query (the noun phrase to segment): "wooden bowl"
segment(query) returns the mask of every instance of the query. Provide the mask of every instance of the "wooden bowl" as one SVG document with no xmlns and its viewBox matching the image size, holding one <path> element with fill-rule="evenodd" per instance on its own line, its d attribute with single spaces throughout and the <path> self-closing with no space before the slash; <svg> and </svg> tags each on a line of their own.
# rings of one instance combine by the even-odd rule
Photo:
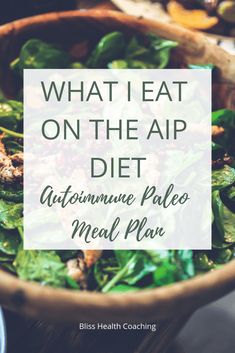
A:
<svg viewBox="0 0 235 353">
<path fill-rule="evenodd" d="M 222 49 L 209 42 L 204 35 L 198 32 L 194 32 L 178 26 L 134 17 L 119 12 L 100 9 L 102 10 L 74 11 L 46 14 L 16 21 L 0 27 L 0 83 L 7 96 L 13 97 L 16 92 L 16 87 L 13 76 L 9 69 L 9 64 L 18 54 L 23 43 L 30 38 L 36 37 L 51 42 L 59 43 L 65 49 L 70 48 L 72 44 L 77 42 L 81 39 L 87 39 L 93 43 L 105 33 L 112 30 L 120 30 L 124 32 L 129 36 L 137 32 L 141 33 L 152 32 L 160 36 L 177 41 L 179 45 L 174 51 L 172 58 L 172 63 L 173 67 L 181 67 L 188 64 L 214 64 L 216 68 L 213 80 L 213 108 L 218 109 L 226 105 L 227 109 L 235 107 L 235 56 L 230 55 Z"/>
<path fill-rule="evenodd" d="M 146 322 L 172 320 L 182 324 L 180 317 L 187 317 L 196 309 L 212 301 L 217 299 L 235 289 L 235 262 L 233 261 L 221 269 L 187 281 L 160 288 L 125 294 L 107 294 L 51 288 L 23 281 L 0 270 L 0 304 L 7 308 L 41 320 L 67 322 Z M 218 69 L 219 75 L 216 76 L 216 84 L 229 92 L 234 92 L 235 74 L 235 62 L 234 58 L 219 48 L 209 43 L 202 34 L 192 32 L 188 30 L 174 26 L 136 18 L 116 12 L 100 10 L 92 10 L 83 12 L 75 11 L 49 14 L 21 20 L 0 27 L 0 69 L 1 85 L 10 97 L 14 94 L 14 80 L 8 69 L 9 62 L 16 57 L 22 44 L 28 39 L 34 37 L 61 44 L 65 49 L 81 39 L 95 40 L 107 31 L 121 30 L 129 35 L 135 32 L 152 32 L 164 37 L 178 41 L 179 45 L 174 54 L 175 63 L 181 64 L 190 63 L 213 63 Z M 220 105 L 225 102 L 220 101 Z"/>
</svg>

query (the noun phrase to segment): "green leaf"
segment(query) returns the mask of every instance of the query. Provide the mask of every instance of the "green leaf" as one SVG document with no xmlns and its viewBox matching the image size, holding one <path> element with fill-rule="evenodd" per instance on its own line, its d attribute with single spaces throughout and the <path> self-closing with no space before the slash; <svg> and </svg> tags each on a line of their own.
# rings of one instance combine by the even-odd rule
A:
<svg viewBox="0 0 235 353">
<path fill-rule="evenodd" d="M 118 285 L 113 287 L 109 292 L 134 292 L 140 290 L 140 288 L 138 287 L 136 287 L 124 284 L 120 284 Z"/>
<path fill-rule="evenodd" d="M 176 281 L 177 271 L 177 267 L 173 264 L 168 261 L 163 261 L 163 262 L 156 270 L 153 275 L 153 279 L 155 284 L 158 286 L 162 286 L 170 284 L 175 282 Z"/>
<path fill-rule="evenodd" d="M 148 37 L 150 44 L 150 48 L 152 49 L 153 53 L 152 64 L 153 62 L 156 66 L 156 67 L 160 69 L 165 68 L 168 64 L 170 57 L 171 49 L 175 48 L 178 44 L 177 42 L 161 38 L 156 36 L 152 34 L 148 35 Z"/>
<path fill-rule="evenodd" d="M 140 251 L 124 250 L 118 250 L 114 251 L 119 267 L 108 282 L 106 278 L 105 284 L 102 290 L 104 292 L 108 292 L 113 288 L 121 284 L 127 284 L 130 286 L 134 286 L 138 283 L 137 287 L 142 279 L 143 280 L 147 276 L 152 276 L 155 285 L 165 285 L 179 280 L 186 279 L 194 275 L 194 268 L 192 256 L 192 251 L 186 251 L 186 250 L 175 252 L 177 251 L 157 250 L 144 250 Z"/>
<path fill-rule="evenodd" d="M 212 190 L 221 190 L 231 185 L 235 182 L 235 169 L 225 165 L 222 169 L 214 170 L 212 172 Z"/>
<path fill-rule="evenodd" d="M 2 261 L 3 262 L 9 262 L 13 260 L 13 256 L 11 255 L 6 254 L 0 251 L 0 265 Z"/>
<path fill-rule="evenodd" d="M 141 58 L 142 60 L 147 54 L 147 58 L 148 57 L 150 53 L 150 49 L 142 45 L 138 42 L 136 37 L 133 37 L 129 42 L 127 48 L 126 47 L 125 58 L 128 59 L 137 59 Z"/>
<path fill-rule="evenodd" d="M 213 112 L 212 117 L 212 125 L 217 125 L 223 127 L 225 131 L 222 135 L 216 138 L 215 139 L 215 143 L 216 142 L 224 147 L 230 155 L 235 156 L 235 148 L 234 144 L 235 132 L 235 111 L 230 110 L 226 109 L 222 109 L 217 111 Z"/>
<path fill-rule="evenodd" d="M 119 267 L 115 275 L 111 279 L 102 289 L 102 292 L 109 292 L 112 288 L 118 284 L 123 283 L 130 285 L 134 285 L 140 280 L 147 275 L 152 273 L 156 268 L 156 266 L 151 259 L 144 251 L 115 250 L 117 251 L 114 251 Z"/>
<path fill-rule="evenodd" d="M 11 136 L 7 135 L 5 135 L 2 139 L 2 141 L 4 145 L 7 150 L 8 154 L 14 154 L 19 152 L 23 152 L 23 147 L 21 143 L 19 143 L 19 139 L 17 139 Z"/>
<path fill-rule="evenodd" d="M 14 262 L 17 273 L 21 279 L 40 282 L 42 284 L 49 285 L 55 287 L 65 287 L 67 283 L 67 270 L 64 264 L 61 260 L 59 256 L 53 251 L 46 251 L 26 250 L 20 249 Z"/>
<path fill-rule="evenodd" d="M 225 128 L 230 128 L 234 129 L 235 127 L 235 111 L 230 110 L 226 109 L 219 109 L 221 110 L 214 111 L 212 114 L 212 125 L 216 125 L 221 126 Z"/>
<path fill-rule="evenodd" d="M 206 252 L 201 251 L 194 253 L 194 264 L 197 271 L 208 271 L 214 268 L 215 266 L 214 262 L 210 259 L 206 253 Z"/>
<path fill-rule="evenodd" d="M 223 194 L 225 194 L 228 199 L 235 206 L 235 186 L 233 186 L 228 188 L 224 190 L 223 189 Z"/>
<path fill-rule="evenodd" d="M 9 262 L 2 262 L 1 264 L 0 262 L 0 266 L 3 270 L 13 273 L 11 274 L 15 274 L 16 273 L 15 268 L 13 264 Z"/>
<path fill-rule="evenodd" d="M 1 257 L 1 253 L 9 255 L 16 255 L 17 253 L 17 251 L 21 241 L 19 235 L 17 231 L 9 231 L 1 229 L 0 230 L 0 262 L 3 261 Z"/>
<path fill-rule="evenodd" d="M 164 257 L 160 256 L 161 261 L 158 261 L 158 266 L 154 274 L 153 279 L 154 277 L 154 282 L 157 286 L 161 286 L 170 284 L 180 280 L 185 280 L 195 275 L 193 260 L 193 252 L 190 250 L 180 250 L 178 251 L 156 251 L 157 253 L 161 253 L 165 254 Z M 149 253 L 154 251 L 147 251 Z"/>
<path fill-rule="evenodd" d="M 64 51 L 58 48 L 54 45 L 46 43 L 38 39 L 30 39 L 23 45 L 20 52 L 19 57 L 11 63 L 11 67 L 13 71 L 22 76 L 23 76 L 23 69 L 38 69 L 49 68 L 47 69 L 54 68 L 68 68 L 71 62 L 69 55 Z"/>
<path fill-rule="evenodd" d="M 128 67 L 128 61 L 126 60 L 119 59 L 121 60 L 115 60 L 109 63 L 108 64 L 108 68 L 111 69 L 127 69 Z"/>
<path fill-rule="evenodd" d="M 178 280 L 182 280 L 187 279 L 194 276 L 195 274 L 195 272 L 193 260 L 193 251 L 191 250 L 178 250 L 176 254 L 175 253 L 176 260 L 178 263 L 178 272 L 177 270 L 178 276 Z"/>
<path fill-rule="evenodd" d="M 156 65 L 154 63 L 150 63 L 143 60 L 142 61 L 140 60 L 127 60 L 127 62 L 128 68 L 133 69 L 152 69 L 156 68 Z"/>
<path fill-rule="evenodd" d="M 73 62 L 70 66 L 70 68 L 75 69 L 83 69 L 87 67 L 83 64 L 84 63 L 79 62 Z"/>
<path fill-rule="evenodd" d="M 230 261 L 233 255 L 233 251 L 230 249 L 223 249 L 219 250 L 216 250 L 213 254 L 214 262 L 218 264 L 224 264 Z"/>
<path fill-rule="evenodd" d="M 150 47 L 156 51 L 156 52 L 158 51 L 175 48 L 176 47 L 178 46 L 178 43 L 174 41 L 166 39 L 159 37 L 154 34 L 148 34 L 147 37 L 150 44 Z"/>
<path fill-rule="evenodd" d="M 112 32 L 104 36 L 98 43 L 92 52 L 88 60 L 87 61 L 87 66 L 91 68 L 102 68 L 106 66 L 109 62 L 115 59 L 120 59 L 122 56 L 124 51 L 125 43 L 125 39 L 123 34 L 122 33 L 117 31 L 118 32 Z"/>
<path fill-rule="evenodd" d="M 18 202 L 22 203 L 23 201 L 23 191 L 22 187 L 18 187 L 15 185 L 13 186 L 4 184 L 0 184 L 0 198 L 4 200 L 18 203 Z"/>
<path fill-rule="evenodd" d="M 110 256 L 112 257 L 103 257 L 97 261 L 97 262 L 94 267 L 94 277 L 100 289 L 105 286 L 108 281 L 114 276 L 115 276 L 120 269 L 114 256 Z"/>
<path fill-rule="evenodd" d="M 235 213 L 232 212 L 222 201 L 220 196 L 219 191 L 214 191 L 212 195 L 212 203 L 214 215 L 215 219 L 214 220 L 221 238 L 224 242 L 231 243 L 235 242 Z"/>
<path fill-rule="evenodd" d="M 9 229 L 13 229 L 17 228 L 22 225 L 23 215 L 23 204 L 21 203 L 17 204 L 10 202 L 2 200 L 0 200 L 0 225 L 2 228 Z"/>
<path fill-rule="evenodd" d="M 156 68 L 155 64 L 154 64 L 139 60 L 133 60 L 127 59 L 129 60 L 116 60 L 108 64 L 108 68 L 113 69 L 151 69 Z"/>
<path fill-rule="evenodd" d="M 11 130 L 17 130 L 19 125 L 19 122 L 22 121 L 23 117 L 23 104 L 20 102 L 12 100 L 8 100 L 7 102 L 0 103 L 0 126 Z"/>
<path fill-rule="evenodd" d="M 143 251 L 128 251 L 116 250 L 115 255 L 119 264 L 120 268 L 120 272 L 121 271 L 125 268 L 125 272 L 122 277 L 122 281 L 130 285 L 134 285 L 135 284 L 141 279 L 147 275 L 151 273 L 156 269 L 156 265 L 148 255 Z"/>
<path fill-rule="evenodd" d="M 80 289 L 79 285 L 78 284 L 74 279 L 69 276 L 66 276 L 66 278 L 67 286 L 72 289 Z"/>
<path fill-rule="evenodd" d="M 217 229 L 213 229 L 212 238 L 212 246 L 213 250 L 216 249 L 225 249 L 230 247 L 232 245 L 229 243 L 225 243 L 223 238 L 222 240 L 220 236 L 220 235 Z"/>
<path fill-rule="evenodd" d="M 135 37 L 131 39 L 127 47 L 125 57 L 127 64 L 127 68 L 145 69 L 158 68 L 162 68 L 166 67 L 169 61 L 171 49 L 177 46 L 177 43 L 169 40 L 163 39 L 151 34 L 149 34 L 145 40 L 140 40 Z"/>
</svg>

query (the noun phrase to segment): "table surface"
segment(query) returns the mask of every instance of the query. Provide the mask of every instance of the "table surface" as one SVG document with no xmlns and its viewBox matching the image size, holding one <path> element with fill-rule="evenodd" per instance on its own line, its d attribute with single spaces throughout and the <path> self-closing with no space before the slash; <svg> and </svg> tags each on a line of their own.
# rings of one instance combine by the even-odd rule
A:
<svg viewBox="0 0 235 353">
<path fill-rule="evenodd" d="M 182 345 L 186 353 L 229 353 L 234 352 L 235 342 L 234 327 L 235 329 L 235 291 L 229 295 L 197 311 L 190 320 L 180 334 L 178 340 Z"/>
<path fill-rule="evenodd" d="M 86 353 L 119 353 L 122 346 L 122 353 L 130 353 L 135 351 L 142 340 L 144 336 L 142 333 L 138 334 L 138 339 L 134 331 L 122 332 L 117 333 L 116 331 L 110 332 L 79 332 L 76 326 L 68 328 L 49 325 L 39 322 L 35 322 L 8 312 L 5 312 L 8 336 L 8 353 L 19 353 L 23 352 L 38 353 L 72 353 L 84 351 L 82 348 L 86 347 Z M 235 341 L 234 329 L 235 325 L 235 290 L 234 292 L 220 300 L 209 305 L 197 311 L 186 325 L 179 335 L 175 343 L 172 345 L 167 353 L 230 353 L 234 351 Z"/>
</svg>

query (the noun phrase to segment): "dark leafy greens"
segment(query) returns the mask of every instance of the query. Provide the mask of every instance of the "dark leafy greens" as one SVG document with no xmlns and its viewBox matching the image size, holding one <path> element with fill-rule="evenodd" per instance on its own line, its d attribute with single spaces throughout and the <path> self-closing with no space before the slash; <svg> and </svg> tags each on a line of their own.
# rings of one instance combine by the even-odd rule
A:
<svg viewBox="0 0 235 353">
<path fill-rule="evenodd" d="M 36 39 L 31 39 L 25 43 L 21 49 L 19 57 L 14 60 L 11 64 L 11 68 L 16 74 L 23 75 L 23 69 L 26 68 L 31 69 L 54 68 L 65 68 L 69 67 L 70 62 L 70 58 L 68 54 L 55 46 L 44 42 L 40 40 Z"/>
<path fill-rule="evenodd" d="M 65 287 L 66 285 L 67 273 L 65 265 L 61 260 L 59 256 L 53 251 L 37 251 L 31 250 L 25 251 L 20 249 L 17 254 L 14 264 L 16 271 L 20 278 L 40 282 L 40 283 L 57 287 Z"/>
<path fill-rule="evenodd" d="M 235 112 L 224 109 L 213 113 L 212 120 L 212 125 L 222 127 L 225 132 L 212 141 L 212 161 L 220 161 L 214 165 L 220 166 L 212 171 L 212 199 L 213 217 L 212 221 L 213 243 L 213 251 L 201 251 L 193 252 L 189 250 L 173 251 L 148 250 L 144 251 L 105 251 L 100 259 L 89 270 L 86 275 L 88 289 L 106 292 L 124 292 L 166 285 L 193 277 L 196 273 L 211 270 L 231 260 L 234 255 L 235 233 L 235 174 L 234 163 L 227 164 L 227 160 L 235 157 Z M 24 68 L 112 68 L 116 69 L 131 68 L 164 68 L 168 66 L 172 49 L 177 46 L 176 42 L 159 38 L 152 34 L 140 37 L 129 37 L 117 31 L 105 35 L 92 49 L 88 46 L 86 54 L 81 61 L 73 60 L 69 54 L 53 44 L 46 43 L 38 39 L 31 39 L 22 46 L 19 56 L 10 64 L 16 78 L 21 82 Z M 22 279 L 34 281 L 57 287 L 79 288 L 77 284 L 68 274 L 66 262 L 78 258 L 78 251 L 26 251 L 22 249 L 23 189 L 21 183 L 9 184 L 0 182 L 0 266 L 8 271 L 16 273 Z M 0 138 L 5 147 L 7 154 L 12 155 L 23 151 L 22 130 L 23 106 L 21 102 L 12 100 L 6 101 L 1 93 L 0 100 L 0 130 L 4 133 Z M 212 65 L 188 65 L 193 69 L 198 68 L 213 69 Z"/>
</svg>

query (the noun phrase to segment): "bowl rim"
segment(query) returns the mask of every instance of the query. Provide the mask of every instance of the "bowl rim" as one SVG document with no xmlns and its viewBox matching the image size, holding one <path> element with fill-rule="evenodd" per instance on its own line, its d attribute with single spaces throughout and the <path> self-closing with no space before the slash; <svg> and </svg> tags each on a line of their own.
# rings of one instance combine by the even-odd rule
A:
<svg viewBox="0 0 235 353">
<path fill-rule="evenodd" d="M 49 287 L 44 287 L 38 284 L 21 280 L 5 272 L 0 270 L 0 304 L 7 308 L 40 319 L 48 321 L 77 322 L 114 322 L 128 322 L 164 320 L 176 316 L 181 316 L 215 300 L 235 289 L 235 260 L 220 269 L 189 280 L 162 287 L 131 293 L 114 293 L 106 294 L 90 292 L 84 292 L 62 289 L 56 289 Z M 119 12 L 107 10 L 92 10 L 80 11 L 76 10 L 49 14 L 18 20 L 0 27 L 0 47 L 3 40 L 18 31 L 27 31 L 33 26 L 48 22 L 68 21 L 72 18 L 77 20 L 84 18 L 89 20 L 114 21 L 120 25 L 124 24 L 143 32 L 150 29 L 167 38 L 178 39 L 183 50 L 188 42 L 190 46 L 186 56 L 196 52 L 200 60 L 210 58 L 214 60 L 215 64 L 225 60 L 225 77 L 229 79 L 232 71 L 235 79 L 235 58 L 223 50 L 208 42 L 203 34 L 198 33 L 176 26 L 130 16 Z"/>
<path fill-rule="evenodd" d="M 183 316 L 191 313 L 200 307 L 220 298 L 235 289 L 235 259 L 222 268 L 193 278 L 188 280 L 179 282 L 166 286 L 150 289 L 141 290 L 137 292 L 121 293 L 104 293 L 85 291 L 79 291 L 68 289 L 47 287 L 34 282 L 30 282 L 22 280 L 4 271 L 0 270 L 0 302 L 3 307 L 24 314 L 33 318 L 53 322 L 88 322 L 92 323 L 103 322 L 109 323 L 114 322 L 149 322 L 160 321 Z"/>
<path fill-rule="evenodd" d="M 99 20 L 100 24 L 103 21 L 115 21 L 118 25 L 127 27 L 143 33 L 148 32 L 151 27 L 151 32 L 156 33 L 160 36 L 170 39 L 178 41 L 179 47 L 183 52 L 188 62 L 195 64 L 208 63 L 213 64 L 221 73 L 221 78 L 227 82 L 235 83 L 235 55 L 230 54 L 213 43 L 210 42 L 202 32 L 193 31 L 176 24 L 170 24 L 140 17 L 132 16 L 119 11 L 100 9 L 85 10 L 74 10 L 70 11 L 54 12 L 21 19 L 0 26 L 0 45 L 1 47 L 1 42 L 19 32 L 25 32 L 31 28 L 36 28 L 42 25 L 62 22 L 66 25 L 66 21 L 84 19 L 91 21 Z"/>
</svg>

